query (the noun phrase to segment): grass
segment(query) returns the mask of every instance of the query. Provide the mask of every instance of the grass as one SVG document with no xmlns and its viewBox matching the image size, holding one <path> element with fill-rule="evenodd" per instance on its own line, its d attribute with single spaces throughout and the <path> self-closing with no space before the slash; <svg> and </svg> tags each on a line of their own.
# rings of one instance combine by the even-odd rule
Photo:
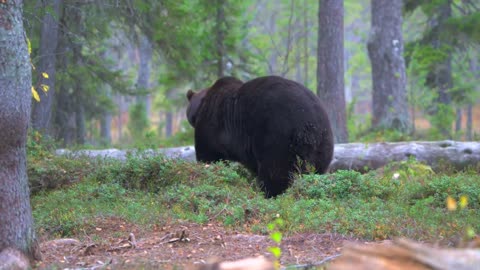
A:
<svg viewBox="0 0 480 270">
<path fill-rule="evenodd" d="M 480 232 L 480 179 L 476 171 L 435 174 L 427 166 L 411 161 L 393 164 L 383 169 L 364 174 L 353 171 L 340 171 L 327 175 L 310 174 L 299 176 L 292 187 L 284 194 L 275 199 L 265 200 L 251 174 L 238 164 L 220 163 L 211 165 L 195 164 L 179 160 L 168 160 L 161 156 L 151 157 L 132 155 L 124 162 L 105 160 L 70 159 L 63 157 L 41 156 L 36 152 L 29 159 L 29 178 L 32 186 L 42 183 L 32 196 L 33 215 L 40 232 L 54 236 L 70 236 L 79 233 L 99 217 L 115 216 L 146 227 L 180 219 L 200 223 L 216 221 L 233 228 L 241 227 L 256 233 L 268 233 L 267 225 L 279 215 L 284 222 L 282 233 L 286 235 L 298 232 L 339 233 L 372 240 L 378 240 L 401 236 L 422 240 L 451 240 L 463 236 L 467 228 Z M 452 211 L 447 210 L 445 203 L 448 195 L 457 200 L 463 195 L 468 196 L 468 207 Z"/>
</svg>

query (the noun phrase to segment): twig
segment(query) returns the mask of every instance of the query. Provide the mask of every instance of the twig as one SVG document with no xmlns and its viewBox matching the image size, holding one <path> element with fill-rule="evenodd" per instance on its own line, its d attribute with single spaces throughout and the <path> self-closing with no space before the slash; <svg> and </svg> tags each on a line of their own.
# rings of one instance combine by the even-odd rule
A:
<svg viewBox="0 0 480 270">
<path fill-rule="evenodd" d="M 219 212 L 209 219 L 211 221 L 215 220 L 218 216 L 226 210 L 226 207 L 223 208 L 223 209 L 219 211 Z"/>
</svg>

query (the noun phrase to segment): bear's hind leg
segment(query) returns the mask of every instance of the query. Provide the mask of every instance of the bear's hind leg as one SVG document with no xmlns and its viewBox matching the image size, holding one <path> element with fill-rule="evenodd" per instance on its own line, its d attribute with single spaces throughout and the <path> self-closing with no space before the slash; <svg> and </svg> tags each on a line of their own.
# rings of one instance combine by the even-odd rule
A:
<svg viewBox="0 0 480 270">
<path fill-rule="evenodd" d="M 259 164 L 258 175 L 258 182 L 262 190 L 265 194 L 265 198 L 271 198 L 281 194 L 287 190 L 292 182 L 291 173 L 288 169 L 287 165 L 281 166 L 283 164 L 274 164 L 274 162 L 268 162 Z"/>
</svg>

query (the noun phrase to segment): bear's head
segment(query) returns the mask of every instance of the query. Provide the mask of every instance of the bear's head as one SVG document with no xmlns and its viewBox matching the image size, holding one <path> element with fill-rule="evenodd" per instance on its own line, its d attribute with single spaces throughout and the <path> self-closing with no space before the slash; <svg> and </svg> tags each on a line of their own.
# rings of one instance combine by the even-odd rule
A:
<svg viewBox="0 0 480 270">
<path fill-rule="evenodd" d="M 207 92 L 208 88 L 206 89 L 200 90 L 199 92 L 195 92 L 189 89 L 186 95 L 189 102 L 189 104 L 187 108 L 187 118 L 192 127 L 195 127 L 196 116 L 202 102 Z"/>
<path fill-rule="evenodd" d="M 189 102 L 187 109 L 187 118 L 190 124 L 195 128 L 197 116 L 200 108 L 205 97 L 209 92 L 216 93 L 220 93 L 216 96 L 224 97 L 223 93 L 228 92 L 235 91 L 243 85 L 242 81 L 234 77 L 223 77 L 217 80 L 211 87 L 195 92 L 191 90 L 187 92 L 186 96 Z"/>
</svg>

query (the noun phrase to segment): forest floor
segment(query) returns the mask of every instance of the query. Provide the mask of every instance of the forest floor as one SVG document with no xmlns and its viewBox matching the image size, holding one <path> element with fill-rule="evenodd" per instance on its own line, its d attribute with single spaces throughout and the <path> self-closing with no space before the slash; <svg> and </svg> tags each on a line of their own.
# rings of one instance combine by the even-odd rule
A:
<svg viewBox="0 0 480 270">
<path fill-rule="evenodd" d="M 95 221 L 95 226 L 77 236 L 79 240 L 73 238 L 48 240 L 46 235 L 41 235 L 41 248 L 43 256 L 43 261 L 37 263 L 35 269 L 167 269 L 190 268 L 195 265 L 216 261 L 228 261 L 263 255 L 268 258 L 272 259 L 272 255 L 268 252 L 268 248 L 276 245 L 268 236 L 249 233 L 247 227 L 242 230 L 230 230 L 217 223 L 211 223 L 203 225 L 189 222 L 181 223 L 174 223 L 164 226 L 145 229 L 118 218 L 111 217 Z M 346 242 L 361 242 L 361 240 L 336 234 L 297 233 L 292 235 L 285 236 L 281 243 L 282 256 L 280 261 L 282 266 L 301 265 L 314 265 L 324 260 L 329 260 L 339 254 Z M 135 249 L 127 240 L 131 232 L 135 237 Z"/>
</svg>

